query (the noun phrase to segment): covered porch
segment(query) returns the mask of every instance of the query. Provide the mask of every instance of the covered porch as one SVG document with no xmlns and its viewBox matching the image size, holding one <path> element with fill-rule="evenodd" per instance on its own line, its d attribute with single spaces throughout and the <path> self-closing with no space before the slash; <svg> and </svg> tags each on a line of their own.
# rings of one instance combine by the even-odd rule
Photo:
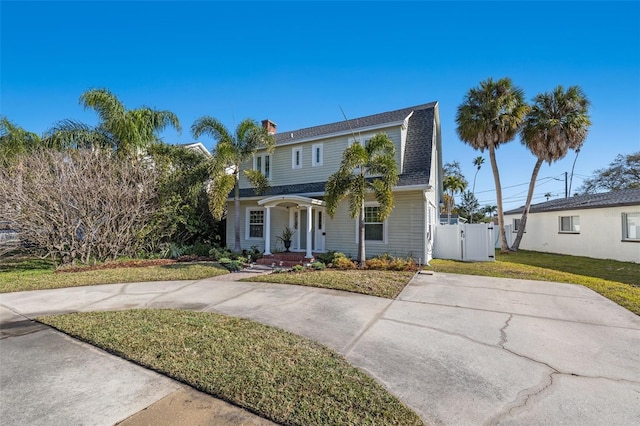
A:
<svg viewBox="0 0 640 426">
<path fill-rule="evenodd" d="M 264 209 L 264 228 L 265 255 L 271 255 L 271 241 L 272 210 L 276 209 L 280 211 L 284 208 L 288 214 L 287 225 L 294 233 L 291 239 L 292 251 L 304 252 L 307 259 L 313 259 L 313 252 L 325 252 L 325 235 L 326 215 L 325 202 L 318 199 L 295 195 L 281 195 L 264 198 L 256 203 Z"/>
</svg>

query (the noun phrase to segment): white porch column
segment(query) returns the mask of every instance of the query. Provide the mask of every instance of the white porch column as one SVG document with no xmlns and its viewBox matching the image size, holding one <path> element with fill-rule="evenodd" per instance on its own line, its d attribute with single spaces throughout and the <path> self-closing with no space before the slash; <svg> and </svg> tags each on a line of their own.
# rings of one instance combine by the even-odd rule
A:
<svg viewBox="0 0 640 426">
<path fill-rule="evenodd" d="M 308 206 L 307 207 L 307 228 L 306 251 L 306 255 L 305 257 L 310 259 L 312 256 L 312 206 L 310 205 Z"/>
<path fill-rule="evenodd" d="M 270 247 L 270 211 L 271 207 L 265 207 L 265 219 L 264 217 L 265 222 L 264 225 L 265 233 L 264 237 L 265 241 L 265 249 L 264 253 L 265 255 L 269 255 L 271 254 Z"/>
</svg>

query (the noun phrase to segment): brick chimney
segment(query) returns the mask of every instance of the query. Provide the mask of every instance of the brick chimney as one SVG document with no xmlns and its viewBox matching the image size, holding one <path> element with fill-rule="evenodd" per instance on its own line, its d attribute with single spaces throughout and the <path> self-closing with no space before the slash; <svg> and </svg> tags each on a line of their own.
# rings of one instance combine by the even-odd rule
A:
<svg viewBox="0 0 640 426">
<path fill-rule="evenodd" d="M 265 129 L 269 132 L 268 133 L 272 135 L 276 133 L 276 130 L 277 126 L 275 123 L 268 119 L 266 119 L 261 122 L 264 129 Z"/>
</svg>

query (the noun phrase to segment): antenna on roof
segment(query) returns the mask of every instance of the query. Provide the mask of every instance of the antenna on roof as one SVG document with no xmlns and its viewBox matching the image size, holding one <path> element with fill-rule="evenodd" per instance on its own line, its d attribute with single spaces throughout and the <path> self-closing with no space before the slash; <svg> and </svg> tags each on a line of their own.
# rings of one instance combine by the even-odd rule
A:
<svg viewBox="0 0 640 426">
<path fill-rule="evenodd" d="M 339 104 L 339 107 L 342 113 L 344 118 L 348 125 L 352 135 L 355 141 L 356 139 L 356 137 L 352 128 L 350 122 L 341 106 Z"/>
</svg>

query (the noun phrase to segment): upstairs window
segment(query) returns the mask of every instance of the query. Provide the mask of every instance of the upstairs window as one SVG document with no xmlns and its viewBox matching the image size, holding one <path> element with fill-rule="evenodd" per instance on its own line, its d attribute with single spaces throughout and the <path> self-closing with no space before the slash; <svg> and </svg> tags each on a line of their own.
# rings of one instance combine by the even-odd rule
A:
<svg viewBox="0 0 640 426">
<path fill-rule="evenodd" d="M 357 137 L 349 137 L 348 140 L 348 147 L 352 146 L 354 144 L 358 144 L 364 147 L 365 147 L 367 143 L 368 143 L 372 136 L 368 136 L 362 137 L 363 136 L 359 136 Z M 354 173 L 358 173 L 360 172 L 360 168 L 359 166 L 354 168 Z"/>
<path fill-rule="evenodd" d="M 631 213 L 623 213 L 622 216 L 622 241 L 636 241 L 640 242 L 640 212 L 635 212 Z"/>
<path fill-rule="evenodd" d="M 261 155 L 256 155 L 254 158 L 254 169 L 260 171 L 267 179 L 271 179 L 271 155 L 265 154 Z"/>
<path fill-rule="evenodd" d="M 313 167 L 322 166 L 323 164 L 323 144 L 315 144 L 313 145 L 312 146 L 312 165 Z"/>
<path fill-rule="evenodd" d="M 559 233 L 580 233 L 580 223 L 579 216 L 559 216 Z"/>
<path fill-rule="evenodd" d="M 292 151 L 292 169 L 297 169 L 302 168 L 302 147 L 297 147 L 299 148 L 293 148 Z"/>
</svg>

